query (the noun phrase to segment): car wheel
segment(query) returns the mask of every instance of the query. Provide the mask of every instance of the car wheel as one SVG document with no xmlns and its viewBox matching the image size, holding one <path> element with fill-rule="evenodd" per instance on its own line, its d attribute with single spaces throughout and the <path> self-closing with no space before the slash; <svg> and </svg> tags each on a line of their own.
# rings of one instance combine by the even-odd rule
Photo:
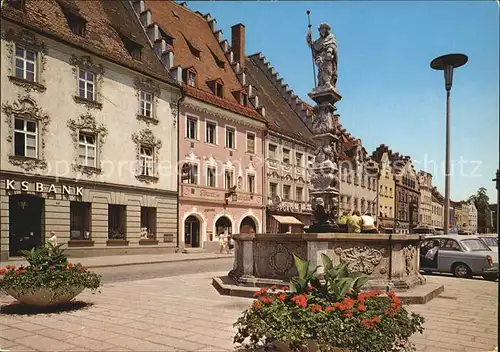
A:
<svg viewBox="0 0 500 352">
<path fill-rule="evenodd" d="M 472 272 L 470 268 L 465 264 L 461 263 L 455 264 L 453 272 L 453 273 L 456 277 L 461 278 L 468 278 L 472 276 Z"/>
<path fill-rule="evenodd" d="M 498 275 L 494 274 L 492 275 L 483 275 L 483 278 L 488 281 L 496 281 L 498 279 Z"/>
</svg>

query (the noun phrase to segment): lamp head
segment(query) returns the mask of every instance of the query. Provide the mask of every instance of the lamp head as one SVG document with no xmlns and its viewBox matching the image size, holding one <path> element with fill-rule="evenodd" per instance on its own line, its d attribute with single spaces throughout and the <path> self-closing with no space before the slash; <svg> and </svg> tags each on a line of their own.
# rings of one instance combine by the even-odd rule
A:
<svg viewBox="0 0 500 352">
<path fill-rule="evenodd" d="M 443 70 L 445 79 L 445 87 L 447 91 L 450 91 L 452 86 L 453 69 L 460 67 L 464 65 L 468 62 L 468 57 L 463 54 L 449 54 L 438 57 L 431 61 L 430 65 L 432 69 L 439 70 Z"/>
</svg>

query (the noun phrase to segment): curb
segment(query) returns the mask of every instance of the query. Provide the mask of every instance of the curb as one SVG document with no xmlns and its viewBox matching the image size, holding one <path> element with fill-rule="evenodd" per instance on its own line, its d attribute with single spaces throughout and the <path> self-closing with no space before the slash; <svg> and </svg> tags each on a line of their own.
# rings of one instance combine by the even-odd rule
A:
<svg viewBox="0 0 500 352">
<path fill-rule="evenodd" d="M 107 268 L 111 267 L 130 266 L 136 265 L 155 264 L 168 263 L 183 262 L 194 261 L 217 260 L 230 258 L 233 258 L 233 256 L 215 256 L 217 257 L 212 257 L 190 258 L 181 258 L 149 261 L 133 262 L 122 263 L 104 264 L 86 265 L 82 265 L 89 269 L 94 268 Z M 73 258 L 72 258 L 68 258 L 71 263 Z M 80 258 L 74 258 L 75 259 L 82 259 Z"/>
</svg>

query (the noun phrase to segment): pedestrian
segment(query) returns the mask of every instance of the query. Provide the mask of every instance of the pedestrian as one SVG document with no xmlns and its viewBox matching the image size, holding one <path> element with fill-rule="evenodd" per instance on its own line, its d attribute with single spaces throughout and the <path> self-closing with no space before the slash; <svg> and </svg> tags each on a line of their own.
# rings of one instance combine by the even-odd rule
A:
<svg viewBox="0 0 500 352">
<path fill-rule="evenodd" d="M 358 210 L 354 210 L 352 214 L 347 220 L 348 230 L 349 233 L 360 233 L 361 231 L 362 225 L 362 221 L 360 213 Z"/>
<path fill-rule="evenodd" d="M 378 232 L 375 225 L 375 221 L 373 217 L 372 217 L 370 213 L 361 216 L 362 222 L 362 232 L 365 233 L 378 233 Z"/>
<path fill-rule="evenodd" d="M 350 211 L 351 210 L 344 210 L 341 217 L 339 218 L 338 223 L 343 225 L 347 224 L 347 221 L 349 217 Z"/>
<path fill-rule="evenodd" d="M 234 247 L 234 240 L 232 236 L 229 236 L 228 245 L 229 250 L 229 254 L 231 254 Z"/>
<path fill-rule="evenodd" d="M 225 233 L 220 233 L 219 236 L 220 253 L 221 254 L 222 254 L 225 248 Z"/>
</svg>

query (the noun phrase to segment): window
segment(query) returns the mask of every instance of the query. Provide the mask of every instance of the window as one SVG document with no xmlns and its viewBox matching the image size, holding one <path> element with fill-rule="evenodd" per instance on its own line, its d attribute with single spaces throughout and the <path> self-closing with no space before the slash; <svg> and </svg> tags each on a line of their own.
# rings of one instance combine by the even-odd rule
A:
<svg viewBox="0 0 500 352">
<path fill-rule="evenodd" d="M 70 204 L 70 240 L 84 240 L 90 239 L 90 233 L 91 204 L 84 202 L 76 202 L 72 201 Z"/>
<path fill-rule="evenodd" d="M 37 127 L 37 122 L 30 120 L 18 118 L 14 118 L 14 155 L 35 158 L 38 156 L 37 151 L 38 142 Z"/>
<path fill-rule="evenodd" d="M 187 83 L 189 86 L 196 87 L 196 72 L 192 70 L 188 70 L 187 73 Z"/>
<path fill-rule="evenodd" d="M 247 132 L 246 138 L 246 152 L 254 154 L 255 152 L 255 134 Z"/>
<path fill-rule="evenodd" d="M 291 198 L 291 186 L 289 185 L 283 185 L 283 199 L 286 200 L 290 200 Z"/>
<path fill-rule="evenodd" d="M 235 134 L 235 129 L 231 127 L 226 127 L 226 133 L 225 146 L 226 148 L 235 149 L 236 147 Z"/>
<path fill-rule="evenodd" d="M 255 193 L 255 175 L 247 175 L 247 191 L 250 193 Z"/>
<path fill-rule="evenodd" d="M 272 144 L 269 144 L 269 158 L 272 159 L 276 159 L 276 156 L 277 146 Z"/>
<path fill-rule="evenodd" d="M 156 231 L 157 213 L 156 208 L 152 207 L 141 207 L 141 233 L 143 233 L 150 239 L 156 239 Z"/>
<path fill-rule="evenodd" d="M 67 17 L 68 23 L 70 28 L 73 33 L 79 36 L 83 36 L 85 35 L 86 27 L 86 20 L 80 17 L 72 15 L 67 15 Z"/>
<path fill-rule="evenodd" d="M 122 205 L 108 204 L 108 239 L 126 239 L 126 206 Z"/>
<path fill-rule="evenodd" d="M 269 186 L 269 193 L 271 197 L 277 196 L 278 195 L 277 188 L 278 190 L 278 185 L 275 183 L 270 183 Z"/>
<path fill-rule="evenodd" d="M 308 156 L 308 167 L 311 168 L 313 167 L 314 163 L 314 157 L 312 156 Z"/>
<path fill-rule="evenodd" d="M 141 90 L 140 93 L 140 113 L 142 116 L 149 117 L 153 117 L 152 111 L 153 101 L 153 94 L 149 92 L 146 92 Z"/>
<path fill-rule="evenodd" d="M 29 50 L 17 45 L 15 47 L 15 76 L 19 78 L 24 79 L 28 81 L 35 82 L 36 80 L 36 64 L 37 52 Z"/>
<path fill-rule="evenodd" d="M 289 164 L 290 162 L 290 150 L 283 148 L 283 159 L 282 159 L 284 163 Z"/>
<path fill-rule="evenodd" d="M 185 164 L 186 167 L 184 172 L 186 173 L 186 179 L 184 179 L 184 183 L 193 184 L 198 184 L 198 165 L 196 164 Z"/>
<path fill-rule="evenodd" d="M 212 122 L 206 121 L 206 142 L 210 144 L 216 144 L 216 138 L 217 124 Z"/>
<path fill-rule="evenodd" d="M 197 139 L 197 125 L 198 121 L 197 119 L 188 117 L 186 121 L 187 121 L 186 126 L 186 138 L 191 139 Z"/>
<path fill-rule="evenodd" d="M 224 184 L 224 188 L 229 189 L 234 186 L 234 171 L 230 170 L 225 170 Z"/>
<path fill-rule="evenodd" d="M 303 188 L 301 187 L 296 187 L 296 200 L 299 201 L 303 201 Z M 343 202 L 345 200 L 343 196 L 342 198 Z"/>
<path fill-rule="evenodd" d="M 89 71 L 84 70 L 79 68 L 79 97 L 85 99 L 91 100 L 95 100 L 95 74 Z"/>
<path fill-rule="evenodd" d="M 246 106 L 247 106 L 248 102 L 247 94 L 242 92 L 240 96 L 240 101 L 241 105 Z"/>
<path fill-rule="evenodd" d="M 87 166 L 92 167 L 96 167 L 96 140 L 95 135 L 88 134 L 84 133 L 79 133 L 79 165 Z"/>
<path fill-rule="evenodd" d="M 298 166 L 302 166 L 303 154 L 299 153 L 296 152 L 296 165 Z"/>
<path fill-rule="evenodd" d="M 129 52 L 131 54 L 132 58 L 137 60 L 141 60 L 142 56 L 142 48 L 139 46 L 132 46 L 134 47 L 130 49 Z"/>
<path fill-rule="evenodd" d="M 208 168 L 207 166 L 207 174 L 206 185 L 210 187 L 216 187 L 216 168 L 214 167 L 209 166 Z"/>
<path fill-rule="evenodd" d="M 154 169 L 153 152 L 153 148 L 146 146 L 142 146 L 141 144 L 140 149 L 140 170 L 141 168 L 140 174 L 146 176 L 153 176 Z"/>
<path fill-rule="evenodd" d="M 215 82 L 215 92 L 216 96 L 217 96 L 221 98 L 223 97 L 223 84 L 219 82 Z"/>
<path fill-rule="evenodd" d="M 23 10 L 24 8 L 24 0 L 7 0 L 7 4 L 10 6 L 19 10 Z"/>
</svg>

